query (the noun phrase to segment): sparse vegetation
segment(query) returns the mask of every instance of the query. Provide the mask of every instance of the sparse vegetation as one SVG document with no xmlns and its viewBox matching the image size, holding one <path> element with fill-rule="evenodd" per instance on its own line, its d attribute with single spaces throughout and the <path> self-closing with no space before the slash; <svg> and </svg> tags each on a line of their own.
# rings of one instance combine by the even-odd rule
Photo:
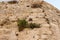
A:
<svg viewBox="0 0 60 40">
<path fill-rule="evenodd" d="M 38 28 L 40 27 L 40 25 L 35 23 L 30 23 L 29 26 L 31 29 Z"/>
<path fill-rule="evenodd" d="M 28 23 L 25 19 L 21 20 L 18 19 L 17 23 L 19 32 L 21 31 L 25 28 L 31 28 L 32 29 L 41 27 L 39 26 L 41 25 L 34 23 Z"/>
<path fill-rule="evenodd" d="M 32 4 L 31 8 L 41 8 L 42 6 L 43 5 L 37 4 Z"/>
<path fill-rule="evenodd" d="M 18 1 L 8 1 L 9 4 L 14 4 L 18 3 Z"/>
<path fill-rule="evenodd" d="M 26 27 L 25 26 L 27 25 L 27 21 L 24 19 L 22 20 L 18 20 L 18 26 Z"/>
<path fill-rule="evenodd" d="M 21 20 L 17 19 L 19 20 L 17 22 L 19 31 L 22 31 L 26 26 L 28 24 L 26 20 L 25 19 Z"/>
</svg>

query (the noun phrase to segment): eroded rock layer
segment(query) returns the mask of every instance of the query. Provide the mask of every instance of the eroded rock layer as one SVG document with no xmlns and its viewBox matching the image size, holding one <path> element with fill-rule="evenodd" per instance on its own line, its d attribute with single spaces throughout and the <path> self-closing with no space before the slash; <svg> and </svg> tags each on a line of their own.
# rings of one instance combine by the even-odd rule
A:
<svg viewBox="0 0 60 40">
<path fill-rule="evenodd" d="M 60 40 L 60 11 L 59 10 L 48 3 L 42 0 L 20 0 L 16 2 L 17 1 L 15 1 L 11 3 L 12 2 L 4 2 L 0 3 L 0 40 Z M 22 31 L 20 32 L 18 31 L 17 20 L 18 19 L 26 19 L 30 24 L 30 22 L 40 24 L 40 28 L 36 28 L 32 29 L 26 28 Z M 29 18 L 32 18 L 32 21 L 29 21 Z"/>
</svg>

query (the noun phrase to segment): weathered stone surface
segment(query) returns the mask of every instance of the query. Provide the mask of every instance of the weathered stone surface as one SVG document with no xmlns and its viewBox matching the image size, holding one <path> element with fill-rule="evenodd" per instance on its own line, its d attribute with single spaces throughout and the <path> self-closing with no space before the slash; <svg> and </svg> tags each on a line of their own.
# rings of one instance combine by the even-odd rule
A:
<svg viewBox="0 0 60 40">
<path fill-rule="evenodd" d="M 60 40 L 60 18 L 59 20 L 60 16 L 60 10 L 59 10 L 50 4 L 46 2 L 43 0 L 19 0 L 18 3 L 16 3 L 12 4 L 4 2 L 0 3 L 0 40 Z M 32 29 L 26 28 L 20 32 L 18 31 L 17 20 L 20 19 L 26 19 L 28 22 L 29 23 L 33 22 L 32 23 L 40 24 L 40 28 L 36 28 Z M 29 21 L 30 17 L 32 20 L 33 21 Z"/>
</svg>

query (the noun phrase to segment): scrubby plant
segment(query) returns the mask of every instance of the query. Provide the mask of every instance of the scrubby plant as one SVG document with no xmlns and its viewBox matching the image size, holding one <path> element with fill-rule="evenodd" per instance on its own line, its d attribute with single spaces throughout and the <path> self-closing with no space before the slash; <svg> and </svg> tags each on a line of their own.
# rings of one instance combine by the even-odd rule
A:
<svg viewBox="0 0 60 40">
<path fill-rule="evenodd" d="M 22 20 L 18 20 L 18 26 L 26 27 L 25 26 L 27 25 L 27 21 L 24 19 Z"/>
<path fill-rule="evenodd" d="M 18 19 L 17 23 L 19 32 L 23 30 L 25 28 L 31 28 L 32 29 L 41 27 L 39 26 L 41 25 L 34 23 L 29 23 L 24 19 L 22 20 Z"/>
<path fill-rule="evenodd" d="M 23 30 L 26 26 L 28 23 L 25 19 L 21 20 L 18 19 L 17 23 L 19 31 Z"/>
<path fill-rule="evenodd" d="M 38 24 L 34 23 L 30 23 L 29 26 L 29 28 L 34 29 L 35 28 L 39 28 L 41 26 Z"/>
</svg>

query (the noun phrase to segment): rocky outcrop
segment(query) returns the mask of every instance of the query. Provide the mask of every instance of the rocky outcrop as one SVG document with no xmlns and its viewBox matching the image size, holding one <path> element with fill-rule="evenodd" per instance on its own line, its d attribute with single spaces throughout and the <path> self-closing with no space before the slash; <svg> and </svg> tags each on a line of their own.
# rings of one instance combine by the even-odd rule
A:
<svg viewBox="0 0 60 40">
<path fill-rule="evenodd" d="M 46 2 L 43 0 L 19 0 L 18 3 L 13 3 L 13 4 L 6 2 L 4 2 L 0 3 L 0 40 L 60 40 L 60 18 L 59 20 L 60 16 L 60 10 L 59 10 L 50 4 Z M 38 24 L 40 24 L 40 28 L 36 28 L 32 29 L 26 28 L 22 31 L 20 32 L 18 31 L 17 20 L 18 19 L 26 19 L 26 22 L 27 20 L 30 24 L 30 22 Z M 32 20 L 33 21 L 29 21 L 30 17 Z"/>
</svg>

